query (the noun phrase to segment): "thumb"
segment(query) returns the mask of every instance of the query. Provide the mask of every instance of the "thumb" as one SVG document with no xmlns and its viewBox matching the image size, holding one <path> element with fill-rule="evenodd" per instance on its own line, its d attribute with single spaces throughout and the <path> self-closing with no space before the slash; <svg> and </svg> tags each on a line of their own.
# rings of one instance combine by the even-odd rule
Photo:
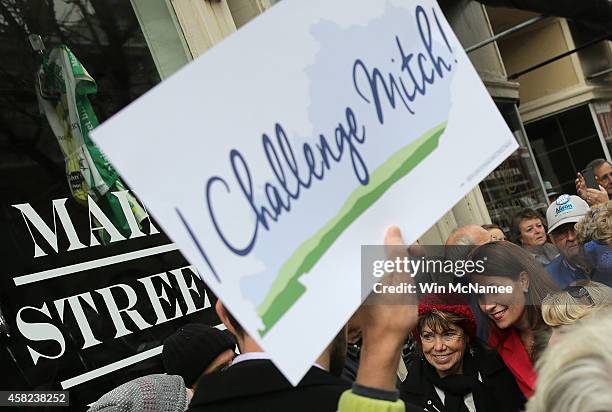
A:
<svg viewBox="0 0 612 412">
<path fill-rule="evenodd" d="M 401 233 L 400 229 L 396 226 L 390 226 L 385 230 L 384 239 L 384 244 L 390 246 L 401 245 L 405 244 L 403 239 Z"/>
</svg>

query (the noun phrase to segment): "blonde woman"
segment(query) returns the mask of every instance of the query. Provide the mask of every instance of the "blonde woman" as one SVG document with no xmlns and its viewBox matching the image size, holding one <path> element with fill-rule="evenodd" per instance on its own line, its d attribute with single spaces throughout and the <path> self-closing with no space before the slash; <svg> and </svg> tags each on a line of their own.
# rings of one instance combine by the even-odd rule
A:
<svg viewBox="0 0 612 412">
<path fill-rule="evenodd" d="M 612 288 L 598 282 L 588 281 L 579 281 L 564 290 L 547 296 L 542 303 L 542 316 L 546 324 L 552 327 L 552 333 L 549 342 L 549 346 L 555 344 L 562 335 L 575 328 L 577 322 L 588 317 L 602 309 L 607 309 L 612 308 Z"/>
<path fill-rule="evenodd" d="M 593 268 L 593 272 L 591 278 L 612 287 L 612 200 L 608 202 L 594 206 L 590 210 L 576 225 L 577 241 L 583 245 L 585 254 L 590 264 Z"/>
<path fill-rule="evenodd" d="M 608 310 L 599 312 L 590 318 L 583 321 L 564 337 L 562 343 L 548 348 L 537 364 L 538 374 L 537 390 L 527 405 L 527 412 L 549 412 L 553 411 L 574 412 L 591 412 L 612 411 L 612 392 L 610 388 L 612 365 L 612 313 Z"/>
</svg>

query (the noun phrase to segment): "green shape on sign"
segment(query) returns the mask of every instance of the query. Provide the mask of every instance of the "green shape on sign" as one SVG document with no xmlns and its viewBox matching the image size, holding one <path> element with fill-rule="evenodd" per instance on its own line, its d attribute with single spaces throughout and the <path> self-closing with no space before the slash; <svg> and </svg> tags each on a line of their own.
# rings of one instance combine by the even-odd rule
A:
<svg viewBox="0 0 612 412">
<path fill-rule="evenodd" d="M 444 122 L 425 133 L 417 140 L 400 149 L 371 174 L 369 184 L 365 186 L 360 186 L 354 190 L 336 215 L 312 237 L 301 244 L 288 260 L 284 263 L 264 300 L 257 309 L 258 313 L 264 324 L 264 329 L 258 331 L 262 338 L 297 301 L 302 296 L 306 289 L 298 280 L 302 275 L 309 272 L 343 232 L 360 216 L 371 206 L 395 183 L 405 176 L 437 148 L 441 136 L 444 132 L 448 123 Z"/>
</svg>

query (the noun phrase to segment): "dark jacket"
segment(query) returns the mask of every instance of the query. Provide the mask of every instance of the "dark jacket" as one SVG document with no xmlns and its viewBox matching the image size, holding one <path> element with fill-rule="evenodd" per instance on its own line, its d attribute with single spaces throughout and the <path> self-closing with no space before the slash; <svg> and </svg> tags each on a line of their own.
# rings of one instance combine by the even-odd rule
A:
<svg viewBox="0 0 612 412">
<path fill-rule="evenodd" d="M 359 366 L 360 350 L 357 346 L 353 345 L 348 345 L 347 350 L 344 369 L 343 370 L 341 376 L 342 379 L 351 384 L 356 380 L 357 373 Z"/>
<path fill-rule="evenodd" d="M 215 373 L 202 377 L 190 405 L 189 411 L 213 412 L 218 411 L 284 411 L 322 411 L 336 411 L 340 395 L 346 390 L 350 388 L 350 384 L 331 374 L 316 367 L 312 367 L 302 380 L 296 387 L 292 386 L 269 360 L 247 360 L 232 366 L 224 371 Z"/>
<path fill-rule="evenodd" d="M 486 395 L 488 399 L 478 399 L 478 396 L 474 396 L 475 405 L 478 412 L 490 412 L 490 408 L 483 405 L 494 405 L 494 412 L 516 412 L 522 409 L 525 402 L 525 398 L 519 388 L 513 376 L 495 350 L 477 349 L 473 355 L 473 359 L 482 380 L 483 388 L 480 392 Z M 418 357 L 411 362 L 408 368 L 408 375 L 400 387 L 400 395 L 404 402 L 408 402 L 431 411 L 435 411 L 431 404 L 443 412 L 444 406 L 437 394 L 433 385 L 426 377 L 423 370 L 427 363 L 426 359 Z M 467 352 L 465 356 L 471 356 Z"/>
</svg>

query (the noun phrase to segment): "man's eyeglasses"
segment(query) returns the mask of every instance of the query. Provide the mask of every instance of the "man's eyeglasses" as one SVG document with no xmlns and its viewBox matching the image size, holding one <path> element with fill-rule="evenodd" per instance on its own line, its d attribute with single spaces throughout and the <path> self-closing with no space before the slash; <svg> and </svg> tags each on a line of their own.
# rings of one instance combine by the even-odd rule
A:
<svg viewBox="0 0 612 412">
<path fill-rule="evenodd" d="M 598 181 L 608 180 L 612 180 L 612 172 L 610 172 L 601 176 L 596 176 Z"/>
<path fill-rule="evenodd" d="M 566 223 L 554 229 L 551 233 L 552 237 L 553 237 L 560 240 L 561 239 L 568 237 L 571 233 L 575 233 L 575 224 L 573 223 Z"/>
<path fill-rule="evenodd" d="M 568 286 L 565 290 L 570 296 L 580 303 L 585 304 L 591 305 L 595 305 L 593 300 L 587 289 L 583 286 L 573 285 L 575 286 Z"/>
</svg>

